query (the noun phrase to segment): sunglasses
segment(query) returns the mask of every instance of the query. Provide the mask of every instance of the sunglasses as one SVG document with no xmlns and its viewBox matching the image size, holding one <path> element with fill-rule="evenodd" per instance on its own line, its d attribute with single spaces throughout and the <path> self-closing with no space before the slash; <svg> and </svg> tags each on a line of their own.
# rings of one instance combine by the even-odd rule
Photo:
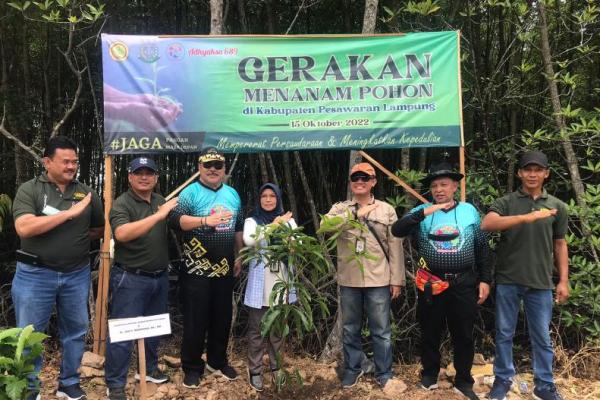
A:
<svg viewBox="0 0 600 400">
<path fill-rule="evenodd" d="M 203 162 L 201 163 L 203 167 L 203 168 L 208 169 L 213 168 L 217 170 L 219 170 L 223 169 L 225 164 L 224 163 L 223 161 L 209 161 L 207 162 Z"/>
<path fill-rule="evenodd" d="M 359 182 L 359 181 L 363 182 L 367 182 L 373 179 L 375 179 L 375 177 L 367 175 L 361 174 L 355 174 L 357 175 L 352 175 L 350 178 L 351 182 Z"/>
</svg>

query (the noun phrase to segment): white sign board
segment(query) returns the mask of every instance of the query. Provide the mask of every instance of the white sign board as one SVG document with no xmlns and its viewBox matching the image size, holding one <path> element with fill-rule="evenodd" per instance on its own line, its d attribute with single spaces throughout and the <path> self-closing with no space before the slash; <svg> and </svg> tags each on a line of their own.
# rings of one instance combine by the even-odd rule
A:
<svg viewBox="0 0 600 400">
<path fill-rule="evenodd" d="M 144 338 L 170 334 L 171 330 L 169 314 L 167 313 L 151 316 L 108 320 L 110 340 L 113 343 Z"/>
</svg>

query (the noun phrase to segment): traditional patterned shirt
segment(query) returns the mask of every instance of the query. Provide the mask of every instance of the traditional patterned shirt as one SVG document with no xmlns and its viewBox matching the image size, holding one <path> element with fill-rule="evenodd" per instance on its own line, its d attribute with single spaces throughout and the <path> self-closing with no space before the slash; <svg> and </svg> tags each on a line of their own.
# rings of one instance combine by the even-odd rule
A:
<svg viewBox="0 0 600 400">
<path fill-rule="evenodd" d="M 220 224 L 215 227 L 204 226 L 182 232 L 183 244 L 183 258 L 185 270 L 189 275 L 213 278 L 218 278 L 233 275 L 235 234 L 243 230 L 243 221 L 241 213 L 241 200 L 234 188 L 224 184 L 214 190 L 198 181 L 190 185 L 180 193 L 177 207 L 169 214 L 169 222 L 172 228 L 181 231 L 179 220 L 184 215 L 198 217 L 205 217 L 221 211 L 229 211 L 233 213 L 233 217 L 226 223 Z"/>
</svg>

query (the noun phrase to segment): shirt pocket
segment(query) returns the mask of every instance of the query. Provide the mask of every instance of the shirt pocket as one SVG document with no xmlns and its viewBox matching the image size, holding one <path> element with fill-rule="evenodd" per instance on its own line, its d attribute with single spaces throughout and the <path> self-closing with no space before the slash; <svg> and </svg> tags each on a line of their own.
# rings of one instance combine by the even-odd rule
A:
<svg viewBox="0 0 600 400">
<path fill-rule="evenodd" d="M 369 216 L 368 222 L 372 228 L 377 234 L 382 241 L 387 237 L 388 228 L 390 224 L 389 219 L 386 215 L 375 215 L 373 216 Z"/>
</svg>

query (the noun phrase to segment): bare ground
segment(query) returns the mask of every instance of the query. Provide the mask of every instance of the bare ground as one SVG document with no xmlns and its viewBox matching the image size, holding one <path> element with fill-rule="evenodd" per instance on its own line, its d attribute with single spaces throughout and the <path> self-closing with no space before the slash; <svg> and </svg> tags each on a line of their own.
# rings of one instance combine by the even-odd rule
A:
<svg viewBox="0 0 600 400">
<path fill-rule="evenodd" d="M 238 380 L 230 382 L 213 374 L 204 377 L 200 389 L 188 389 L 181 386 L 182 374 L 180 369 L 161 365 L 171 378 L 171 382 L 159 386 L 148 383 L 148 399 L 177 399 L 188 400 L 195 399 L 222 400 L 257 399 L 291 399 L 348 400 L 353 399 L 382 400 L 392 399 L 429 400 L 458 400 L 462 398 L 450 388 L 428 392 L 418 387 L 419 365 L 395 365 L 395 375 L 407 385 L 407 390 L 400 394 L 388 395 L 381 390 L 372 377 L 363 377 L 355 387 L 345 390 L 341 389 L 334 364 L 320 364 L 306 356 L 286 354 L 286 363 L 289 369 L 298 369 L 304 380 L 304 386 L 289 386 L 279 393 L 275 392 L 268 373 L 265 377 L 266 389 L 260 393 L 256 392 L 247 384 L 244 354 L 234 353 L 231 357 L 232 365 L 241 373 Z M 556 384 L 566 400 L 577 400 L 600 399 L 600 381 L 559 377 Z M 45 365 L 42 372 L 42 399 L 55 399 L 58 373 L 59 354 L 56 350 L 47 354 Z M 102 377 L 82 379 L 82 385 L 88 394 L 88 400 L 106 399 L 106 389 Z M 133 379 L 133 368 L 131 368 L 127 390 L 130 398 L 137 398 L 139 389 Z M 475 391 L 482 399 L 489 390 L 488 385 L 475 385 Z M 530 394 L 524 395 L 510 392 L 509 400 L 532 398 Z M 528 382 L 530 391 L 532 387 L 530 374 L 522 374 L 521 378 Z M 178 355 L 172 348 L 163 350 L 174 357 Z"/>
</svg>

